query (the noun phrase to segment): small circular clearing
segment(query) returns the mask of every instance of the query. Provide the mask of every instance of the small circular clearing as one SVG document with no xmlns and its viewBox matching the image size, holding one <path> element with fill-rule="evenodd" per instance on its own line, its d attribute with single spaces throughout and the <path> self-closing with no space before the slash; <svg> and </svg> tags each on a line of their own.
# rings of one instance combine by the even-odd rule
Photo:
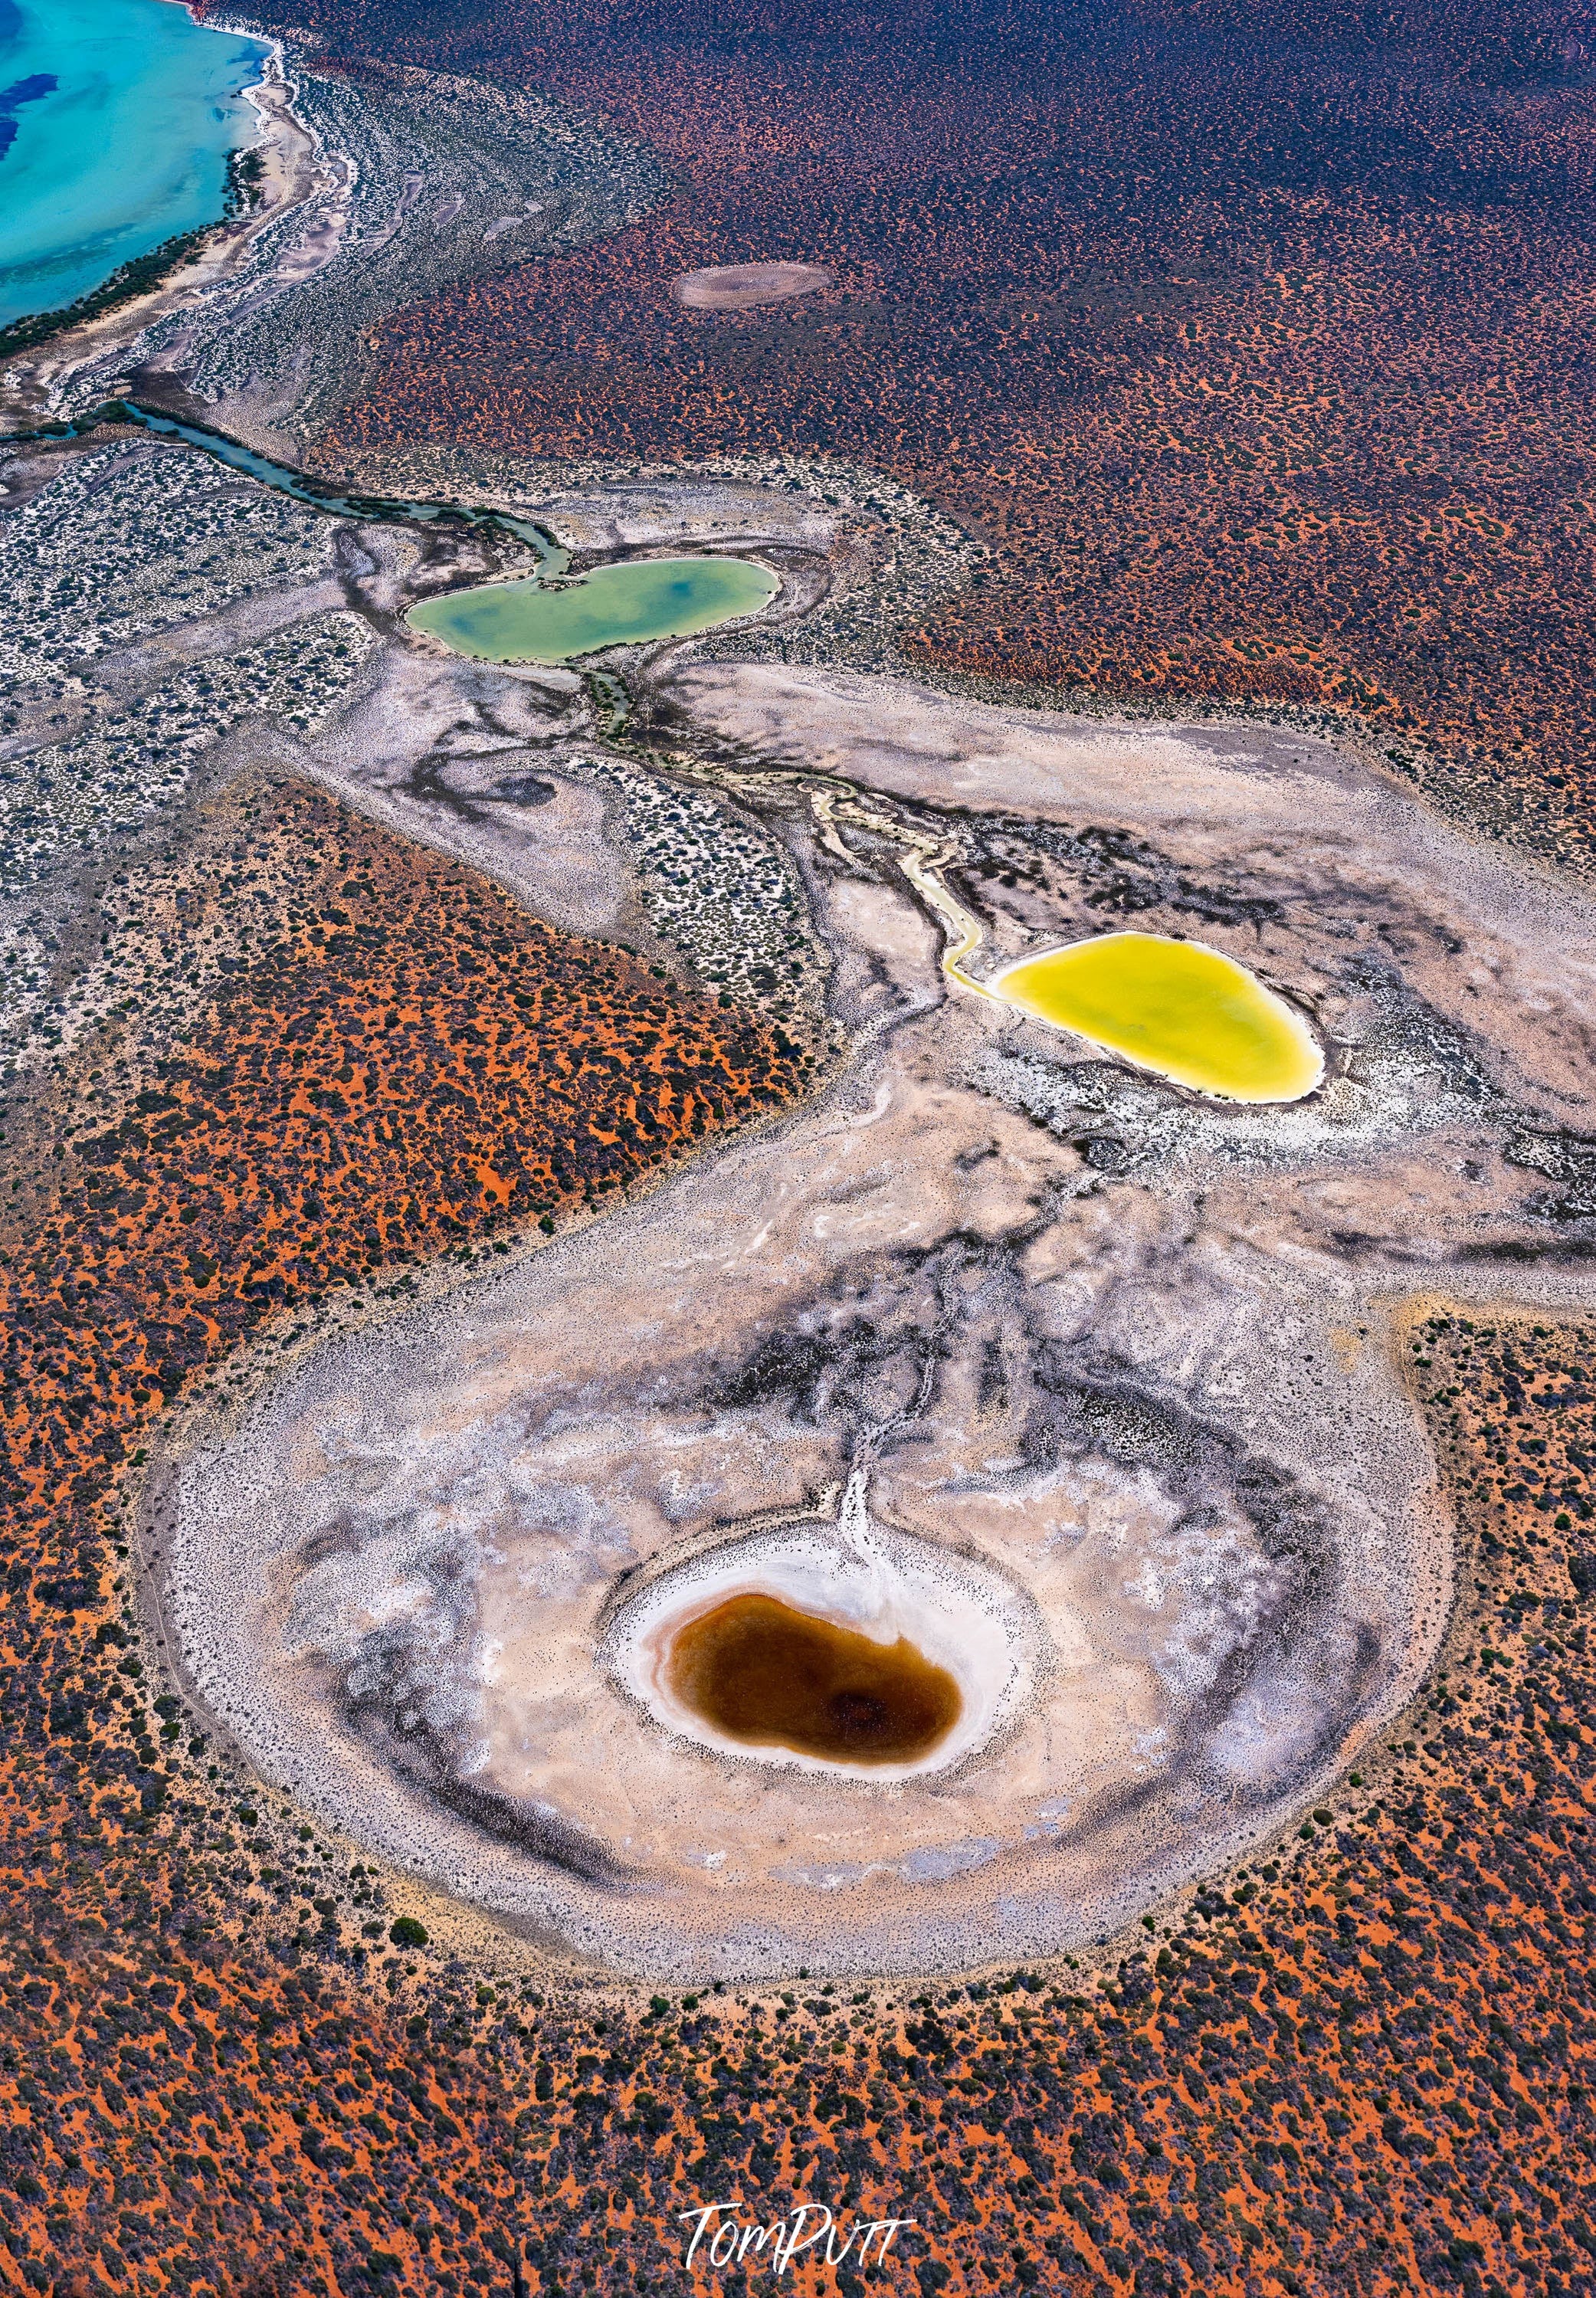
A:
<svg viewBox="0 0 1596 2298">
<path fill-rule="evenodd" d="M 738 310 L 791 299 L 832 284 L 833 273 L 820 266 L 794 261 L 776 260 L 705 269 L 681 275 L 673 283 L 673 292 L 678 302 L 690 309 Z"/>
</svg>

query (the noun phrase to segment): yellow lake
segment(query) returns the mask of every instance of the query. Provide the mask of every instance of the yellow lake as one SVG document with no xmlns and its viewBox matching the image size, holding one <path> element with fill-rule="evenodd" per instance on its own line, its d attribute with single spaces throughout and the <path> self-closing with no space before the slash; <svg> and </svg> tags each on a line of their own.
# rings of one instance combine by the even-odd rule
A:
<svg viewBox="0 0 1596 2298">
<path fill-rule="evenodd" d="M 1299 1100 L 1319 1085 L 1324 1067 L 1321 1050 L 1302 1017 L 1242 966 L 1201 944 L 1134 932 L 1106 935 L 1022 960 L 984 985 L 988 993 L 1170 1079 L 1205 1094 L 1248 1103 L 1276 1103 Z"/>
</svg>

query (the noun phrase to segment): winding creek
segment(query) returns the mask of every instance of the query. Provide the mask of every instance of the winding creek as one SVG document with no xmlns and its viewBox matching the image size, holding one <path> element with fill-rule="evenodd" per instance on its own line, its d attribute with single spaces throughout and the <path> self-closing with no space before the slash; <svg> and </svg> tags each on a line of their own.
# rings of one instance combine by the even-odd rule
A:
<svg viewBox="0 0 1596 2298">
<path fill-rule="evenodd" d="M 131 399 L 109 401 L 77 417 L 41 425 L 28 433 L 0 436 L 0 444 L 18 445 L 29 441 L 86 437 L 108 424 L 128 425 L 189 446 L 274 490 L 332 516 L 393 524 L 458 523 L 511 535 L 537 553 L 541 576 L 558 576 L 569 566 L 570 556 L 542 526 L 505 514 L 452 502 L 418 501 L 339 492 L 262 455 L 220 433 L 142 407 Z"/>
<path fill-rule="evenodd" d="M 966 966 L 984 938 L 979 922 L 952 896 L 942 872 L 947 856 L 923 847 L 896 821 L 823 777 L 810 777 L 810 804 L 823 837 L 840 814 L 890 838 L 906 878 L 946 930 L 942 974 L 955 989 L 1013 1007 L 1204 1095 L 1253 1103 L 1292 1102 L 1315 1091 L 1324 1074 L 1319 1046 L 1300 1014 L 1240 964 L 1199 944 L 1124 931 L 1039 953 L 983 980 Z M 453 524 L 504 534 L 535 552 L 534 575 L 443 592 L 411 607 L 405 620 L 455 652 L 484 661 L 562 663 L 612 647 L 690 635 L 761 612 L 779 592 L 778 577 L 757 561 L 728 556 L 642 559 L 604 564 L 566 583 L 572 554 L 538 523 L 476 506 L 339 492 L 215 431 L 120 400 L 35 431 L 36 438 L 85 437 L 106 424 L 128 424 L 195 449 L 248 477 L 329 515 L 400 525 Z M 618 739 L 627 707 L 623 682 L 598 673 L 607 690 L 600 697 L 610 739 Z"/>
<path fill-rule="evenodd" d="M 504 534 L 532 549 L 538 560 L 536 574 L 514 581 L 480 584 L 428 598 L 411 608 L 406 620 L 458 653 L 487 661 L 560 663 L 613 647 L 692 635 L 763 612 L 780 591 L 778 577 L 757 562 L 729 555 L 646 558 L 604 565 L 555 588 L 570 566 L 571 554 L 536 522 L 473 506 L 338 492 L 217 432 L 119 400 L 70 420 L 39 426 L 33 437 L 85 437 L 107 423 L 124 423 L 190 446 L 269 487 L 332 516 L 402 525 L 456 524 Z"/>
</svg>

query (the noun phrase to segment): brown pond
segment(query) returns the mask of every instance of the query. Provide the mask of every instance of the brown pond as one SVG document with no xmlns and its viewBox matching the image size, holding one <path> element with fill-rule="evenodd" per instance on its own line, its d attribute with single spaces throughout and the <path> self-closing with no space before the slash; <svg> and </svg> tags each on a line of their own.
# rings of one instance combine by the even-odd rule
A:
<svg viewBox="0 0 1596 2298">
<path fill-rule="evenodd" d="M 673 1640 L 668 1664 L 668 1682 L 675 1697 L 725 1736 L 753 1745 L 780 1745 L 810 1757 L 856 1764 L 899 1764 L 914 1761 L 934 1748 L 958 1718 L 963 1702 L 955 1678 L 903 1638 L 888 1646 L 762 1594 L 736 1595 L 683 1626 Z"/>
</svg>

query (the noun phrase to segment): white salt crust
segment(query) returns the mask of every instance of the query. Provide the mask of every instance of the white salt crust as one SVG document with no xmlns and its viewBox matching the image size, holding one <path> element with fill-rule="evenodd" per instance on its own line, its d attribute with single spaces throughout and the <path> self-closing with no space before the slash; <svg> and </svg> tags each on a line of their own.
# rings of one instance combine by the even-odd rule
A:
<svg viewBox="0 0 1596 2298">
<path fill-rule="evenodd" d="M 836 1089 L 526 1261 L 315 1351 L 236 1422 L 195 1441 L 155 1509 L 164 1624 L 195 1692 L 273 1783 L 498 1922 L 614 1968 L 671 1978 L 949 1969 L 1057 1952 L 1111 1932 L 1191 1880 L 1275 1840 L 1402 1707 L 1429 1668 L 1451 1601 L 1451 1533 L 1426 1433 L 1396 1369 L 1423 1296 L 1592 1310 L 1596 1289 L 1580 1266 L 1524 1262 L 1559 1234 L 1534 1204 L 1562 1128 L 1596 1132 L 1596 920 L 1582 897 L 1515 870 L 1313 745 L 1238 730 L 1125 729 L 988 712 L 901 685 L 754 665 L 685 673 L 674 698 L 727 739 L 889 791 L 1145 831 L 1180 872 L 1269 894 L 1269 968 L 1302 992 L 1327 1054 L 1327 1087 L 1295 1110 L 1215 1113 L 1110 1064 L 1071 1064 L 1055 1036 L 942 992 L 938 927 L 886 865 L 857 870 L 782 813 L 833 954 L 832 995 L 856 1050 Z M 757 1577 L 957 1659 L 972 1722 L 959 1747 L 892 1780 L 715 1746 L 661 1706 L 657 1657 L 684 1608 L 744 1581 Z M 869 1549 L 848 1561 L 827 1514 L 870 1437 Z M 1079 1139 L 1108 1112 L 1132 1178 L 1110 1185 Z M 1520 1126 L 1545 1137 L 1541 1173 L 1503 1161 Z"/>
</svg>

